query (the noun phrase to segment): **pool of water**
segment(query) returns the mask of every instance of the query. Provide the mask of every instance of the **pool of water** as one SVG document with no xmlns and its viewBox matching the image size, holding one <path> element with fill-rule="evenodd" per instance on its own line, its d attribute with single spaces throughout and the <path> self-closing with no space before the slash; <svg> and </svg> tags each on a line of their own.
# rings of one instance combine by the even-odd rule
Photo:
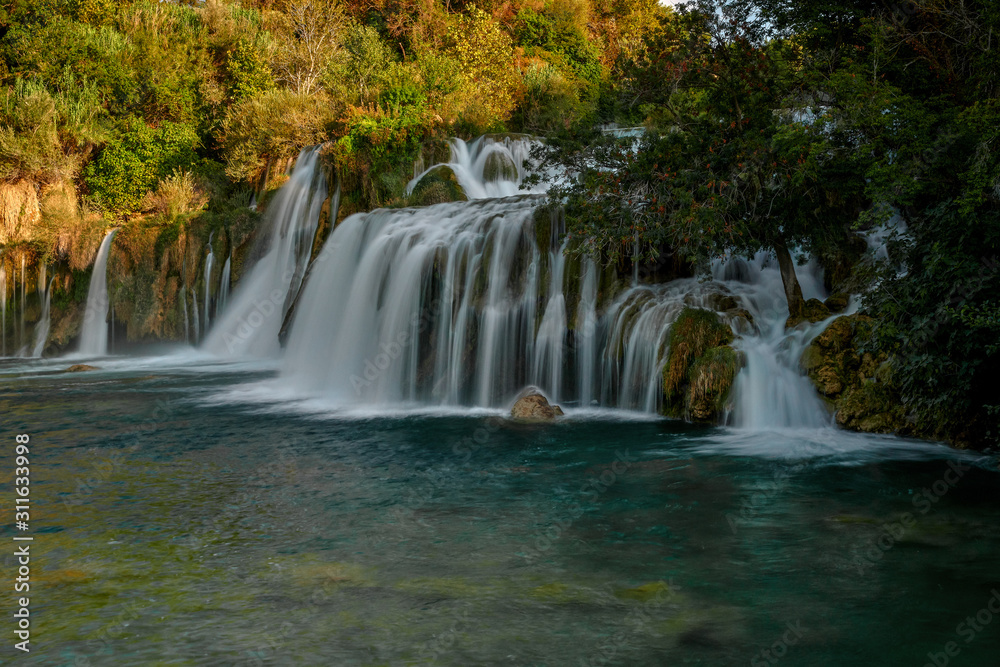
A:
<svg viewBox="0 0 1000 667">
<path fill-rule="evenodd" d="M 99 371 L 67 374 L 65 362 L 0 363 L 0 405 L 3 417 L 3 489 L 13 486 L 13 434 L 31 434 L 32 512 L 31 654 L 17 656 L 20 665 L 774 665 L 924 665 L 935 656 L 957 666 L 996 664 L 1000 618 L 987 607 L 1000 585 L 1000 499 L 996 458 L 960 453 L 940 445 L 826 430 L 767 432 L 698 427 L 626 413 L 573 412 L 561 423 L 529 425 L 507 422 L 500 413 L 401 409 L 343 412 L 326 405 L 285 399 L 269 385 L 274 368 L 169 358 L 107 360 Z M 0 601 L 6 611 L 15 607 L 13 587 L 4 583 Z M 13 579 L 13 548 L 6 548 L 3 569 Z M 16 530 L 5 521 L 3 535 L 9 546 Z"/>
</svg>

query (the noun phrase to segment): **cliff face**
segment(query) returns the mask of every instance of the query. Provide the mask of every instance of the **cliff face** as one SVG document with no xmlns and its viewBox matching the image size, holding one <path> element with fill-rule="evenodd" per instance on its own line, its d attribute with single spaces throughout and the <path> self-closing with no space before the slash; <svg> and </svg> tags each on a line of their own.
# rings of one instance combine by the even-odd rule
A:
<svg viewBox="0 0 1000 667">
<path fill-rule="evenodd" d="M 0 296 L 4 302 L 2 328 L 5 355 L 31 354 L 42 326 L 46 290 L 50 290 L 50 327 L 42 356 L 59 354 L 74 348 L 79 333 L 93 264 L 99 246 L 108 229 L 119 226 L 108 260 L 108 286 L 116 343 L 193 340 L 196 336 L 195 298 L 202 320 L 207 279 L 212 295 L 209 310 L 213 316 L 226 258 L 231 258 L 231 281 L 237 282 L 254 249 L 254 242 L 264 225 L 262 211 L 286 178 L 284 164 L 272 166 L 257 190 L 261 205 L 254 211 L 249 190 L 241 198 L 208 192 L 195 183 L 176 183 L 174 191 L 159 190 L 148 195 L 148 213 L 123 220 L 111 220 L 86 206 L 72 181 L 59 181 L 43 185 L 24 181 L 0 184 Z M 215 258 L 209 276 L 204 275 L 209 246 Z"/>
</svg>

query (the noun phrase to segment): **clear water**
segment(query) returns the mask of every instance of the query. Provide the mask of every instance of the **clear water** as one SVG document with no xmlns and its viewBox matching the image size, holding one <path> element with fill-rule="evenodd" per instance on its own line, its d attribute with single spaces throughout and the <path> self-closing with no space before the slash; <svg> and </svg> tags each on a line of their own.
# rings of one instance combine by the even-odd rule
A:
<svg viewBox="0 0 1000 667">
<path fill-rule="evenodd" d="M 562 424 L 527 425 L 505 422 L 492 410 L 345 412 L 273 395 L 271 362 L 221 363 L 191 352 L 155 359 L 104 358 L 100 372 L 65 374 L 66 361 L 0 361 L 0 403 L 6 432 L 32 435 L 32 653 L 17 658 L 24 665 L 714 665 L 769 664 L 760 651 L 777 650 L 787 665 L 922 665 L 953 640 L 961 650 L 951 665 L 996 665 L 1000 617 L 966 642 L 955 626 L 986 607 L 1000 577 L 1000 500 L 995 459 L 978 459 L 932 444 L 814 429 L 768 432 L 699 427 L 622 412 L 572 412 Z M 970 468 L 922 514 L 913 495 L 943 479 L 951 461 Z M 884 525 L 902 521 L 906 512 L 916 523 L 883 551 L 876 546 Z M 3 447 L 4 489 L 13 481 L 12 447 Z M 0 606 L 14 608 L 12 586 L 3 585 Z M 14 571 L 9 547 L 3 572 Z"/>
</svg>

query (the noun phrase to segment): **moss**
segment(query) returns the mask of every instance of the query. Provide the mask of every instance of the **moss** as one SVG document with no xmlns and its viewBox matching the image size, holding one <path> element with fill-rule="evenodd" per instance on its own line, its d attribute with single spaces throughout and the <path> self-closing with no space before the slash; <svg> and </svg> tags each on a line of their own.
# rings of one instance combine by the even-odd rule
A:
<svg viewBox="0 0 1000 667">
<path fill-rule="evenodd" d="M 637 587 L 617 590 L 614 595 L 620 599 L 636 601 L 645 603 L 669 595 L 671 591 L 667 583 L 662 581 L 655 581 Z"/>
<path fill-rule="evenodd" d="M 719 346 L 709 350 L 692 364 L 689 372 L 690 380 L 687 404 L 688 410 L 692 417 L 699 420 L 709 420 L 725 410 L 726 402 L 737 373 L 742 364 L 741 356 L 730 346 Z"/>
<path fill-rule="evenodd" d="M 786 328 L 792 328 L 804 322 L 814 323 L 823 321 L 831 316 L 831 310 L 821 301 L 815 298 L 807 300 L 804 304 L 801 315 L 797 316 L 793 315 L 786 320 Z"/>
<path fill-rule="evenodd" d="M 457 177 L 452 169 L 445 165 L 440 165 L 425 173 L 414 187 L 407 201 L 408 205 L 417 206 L 424 206 L 441 203 L 459 201 L 467 201 L 468 198 L 458 181 Z"/>
<path fill-rule="evenodd" d="M 506 154 L 498 152 L 493 152 L 488 155 L 484 165 L 483 176 L 485 182 L 506 181 L 516 181 L 518 175 L 516 166 Z"/>
<path fill-rule="evenodd" d="M 671 399 L 681 394 L 681 387 L 686 383 L 691 362 L 706 353 L 709 349 L 730 343 L 733 339 L 732 331 L 715 312 L 703 309 L 685 308 L 670 327 L 668 357 L 664 372 L 664 393 L 667 398 Z"/>
</svg>

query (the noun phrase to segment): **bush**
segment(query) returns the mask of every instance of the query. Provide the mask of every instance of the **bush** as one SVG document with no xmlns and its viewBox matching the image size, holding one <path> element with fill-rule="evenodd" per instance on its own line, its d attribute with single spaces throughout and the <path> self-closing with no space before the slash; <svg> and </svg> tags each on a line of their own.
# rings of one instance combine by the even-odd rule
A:
<svg viewBox="0 0 1000 667">
<path fill-rule="evenodd" d="M 145 195 L 156 186 L 157 182 L 178 168 L 190 167 L 196 160 L 195 148 L 198 143 L 197 134 L 191 126 L 166 122 L 154 129 L 140 119 L 130 118 L 125 123 L 120 139 L 106 147 L 94 162 L 87 166 L 84 172 L 85 180 L 93 200 L 109 213 L 128 214 L 140 210 Z"/>
</svg>

